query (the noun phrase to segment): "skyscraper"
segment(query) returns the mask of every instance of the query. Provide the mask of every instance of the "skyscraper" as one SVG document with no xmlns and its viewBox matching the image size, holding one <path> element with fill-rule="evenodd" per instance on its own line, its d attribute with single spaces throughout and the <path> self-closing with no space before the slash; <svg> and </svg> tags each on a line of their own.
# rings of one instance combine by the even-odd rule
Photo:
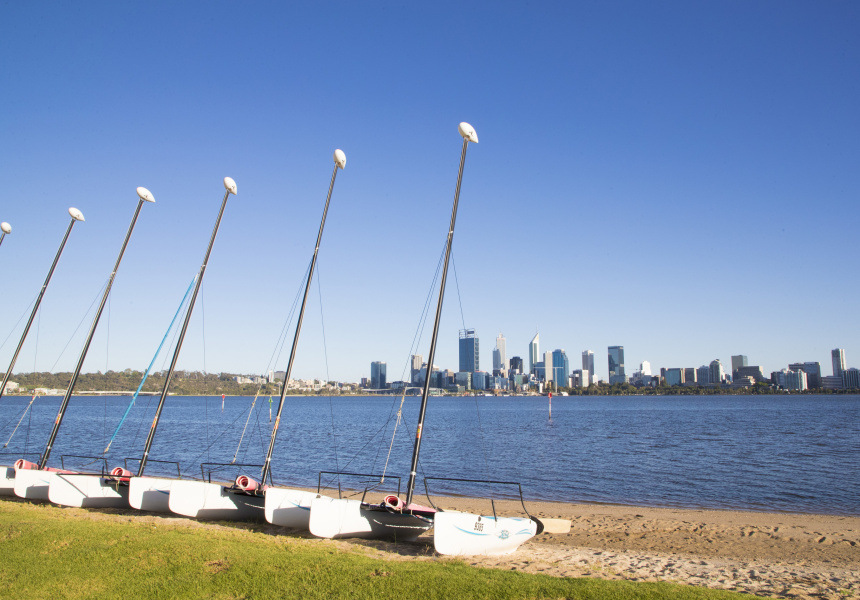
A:
<svg viewBox="0 0 860 600">
<path fill-rule="evenodd" d="M 626 382 L 626 377 L 624 361 L 624 346 L 609 346 L 608 351 L 609 383 L 612 384 Z"/>
<path fill-rule="evenodd" d="M 746 355 L 732 355 L 731 358 L 731 365 L 733 378 L 736 372 L 742 367 L 748 366 L 748 359 Z"/>
<path fill-rule="evenodd" d="M 549 351 L 544 353 L 544 358 L 543 362 L 544 368 L 544 377 L 547 382 L 551 382 L 554 376 L 553 363 L 553 352 Z"/>
<path fill-rule="evenodd" d="M 382 389 L 386 388 L 386 379 L 387 363 L 378 361 L 376 361 L 371 363 L 371 389 Z"/>
<path fill-rule="evenodd" d="M 718 358 L 710 362 L 709 369 L 709 379 L 710 383 L 720 384 L 724 382 L 725 376 L 724 368 Z"/>
<path fill-rule="evenodd" d="M 529 352 L 528 356 L 529 364 L 529 371 L 531 374 L 535 374 L 535 369 L 538 362 L 540 362 L 539 343 L 539 334 L 536 334 L 529 344 Z"/>
<path fill-rule="evenodd" d="M 522 357 L 515 356 L 510 359 L 509 369 L 511 373 L 517 373 L 522 374 L 524 366 Z"/>
<path fill-rule="evenodd" d="M 552 377 L 558 387 L 566 387 L 568 384 L 568 379 L 570 372 L 570 367 L 568 357 L 563 349 L 558 349 L 552 352 Z"/>
<path fill-rule="evenodd" d="M 410 379 L 411 383 L 416 384 L 418 383 L 418 377 L 421 371 L 422 365 L 422 355 L 411 355 L 411 368 Z"/>
<path fill-rule="evenodd" d="M 844 349 L 837 349 L 832 350 L 831 354 L 832 358 L 833 374 L 835 376 L 842 376 L 843 372 L 846 370 L 845 353 Z"/>
<path fill-rule="evenodd" d="M 479 361 L 479 339 L 476 337 L 474 329 L 465 329 L 460 331 L 459 336 L 459 372 L 474 372 L 480 370 Z"/>
<path fill-rule="evenodd" d="M 587 370 L 588 376 L 588 380 L 583 382 L 583 386 L 587 386 L 596 383 L 596 379 L 594 367 L 594 354 L 591 350 L 582 351 L 582 364 L 583 376 Z"/>
<path fill-rule="evenodd" d="M 493 374 L 496 375 L 506 373 L 508 368 L 506 353 L 506 338 L 500 333 L 496 340 L 496 348 L 494 352 Z M 495 362 L 498 357 L 498 364 Z"/>
<path fill-rule="evenodd" d="M 788 368 L 792 371 L 804 371 L 807 375 L 807 389 L 816 389 L 821 388 L 821 367 L 819 362 L 805 362 L 803 363 L 791 363 Z"/>
</svg>

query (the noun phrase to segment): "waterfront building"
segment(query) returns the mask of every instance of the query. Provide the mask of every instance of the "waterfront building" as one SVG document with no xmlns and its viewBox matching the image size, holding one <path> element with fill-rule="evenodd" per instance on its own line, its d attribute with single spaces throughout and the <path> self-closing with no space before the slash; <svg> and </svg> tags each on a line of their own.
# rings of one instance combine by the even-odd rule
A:
<svg viewBox="0 0 860 600">
<path fill-rule="evenodd" d="M 385 389 L 387 386 L 386 382 L 387 378 L 386 371 L 387 373 L 387 363 L 379 361 L 371 362 L 371 389 Z"/>
<path fill-rule="evenodd" d="M 466 372 L 462 371 L 456 373 L 455 379 L 455 383 L 458 387 L 462 387 L 465 391 L 472 390 L 472 372 Z"/>
<path fill-rule="evenodd" d="M 570 376 L 570 388 L 584 388 L 588 386 L 587 382 L 589 376 L 587 371 L 581 369 L 573 370 Z"/>
<path fill-rule="evenodd" d="M 410 380 L 412 384 L 419 385 L 424 381 L 423 377 L 419 383 L 419 377 L 423 364 L 421 355 L 411 355 L 411 367 Z M 425 377 L 426 375 L 426 369 L 425 371 Z"/>
<path fill-rule="evenodd" d="M 594 354 L 591 350 L 582 351 L 582 368 L 584 377 L 587 377 L 585 380 L 585 387 L 590 385 L 596 383 L 596 379 L 594 365 Z M 587 376 L 585 374 L 587 371 Z"/>
<path fill-rule="evenodd" d="M 845 353 L 844 349 L 837 348 L 831 351 L 832 361 L 833 375 L 841 377 L 844 371 L 846 370 Z"/>
<path fill-rule="evenodd" d="M 535 374 L 535 370 L 540 359 L 539 346 L 539 335 L 537 332 L 536 334 L 529 344 L 528 358 L 529 360 L 529 374 Z"/>
<path fill-rule="evenodd" d="M 804 371 L 807 375 L 808 385 L 808 389 L 817 389 L 821 387 L 821 367 L 819 362 L 805 362 L 803 363 L 793 363 L 788 366 L 789 370 L 797 371 L 798 370 Z"/>
<path fill-rule="evenodd" d="M 524 368 L 523 358 L 515 356 L 510 359 L 509 370 L 510 374 L 524 374 Z"/>
<path fill-rule="evenodd" d="M 490 374 L 486 372 L 482 371 L 477 371 L 472 373 L 472 377 L 471 382 L 473 390 L 484 390 L 488 389 L 488 379 L 490 378 Z"/>
<path fill-rule="evenodd" d="M 624 346 L 608 346 L 609 384 L 622 383 L 626 383 L 626 379 L 624 359 Z"/>
<path fill-rule="evenodd" d="M 669 368 L 665 370 L 665 381 L 666 385 L 671 386 L 682 386 L 685 382 L 685 369 L 681 368 Z"/>
<path fill-rule="evenodd" d="M 496 347 L 493 354 L 493 374 L 496 375 L 506 376 L 508 370 L 508 366 L 506 352 L 506 338 L 500 333 L 496 340 Z"/>
<path fill-rule="evenodd" d="M 860 389 L 860 371 L 856 368 L 844 369 L 842 375 L 844 389 L 848 389 L 855 390 Z"/>
<path fill-rule="evenodd" d="M 735 373 L 742 367 L 748 366 L 748 359 L 746 355 L 732 355 L 731 358 L 731 370 L 733 378 L 735 377 Z"/>
<path fill-rule="evenodd" d="M 709 368 L 710 371 L 709 378 L 710 383 L 719 384 L 723 383 L 725 380 L 725 374 L 724 369 L 719 359 L 715 359 L 710 363 Z"/>
<path fill-rule="evenodd" d="M 843 389 L 843 378 L 840 376 L 833 375 L 835 376 L 821 376 L 821 385 L 822 389 L 827 390 L 834 390 Z"/>
<path fill-rule="evenodd" d="M 684 368 L 684 377 L 685 385 L 689 385 L 688 386 L 697 384 L 697 370 L 694 368 Z"/>
<path fill-rule="evenodd" d="M 545 361 L 541 361 L 534 364 L 534 369 L 531 375 L 536 381 L 540 381 L 545 380 L 546 376 L 545 369 Z"/>
<path fill-rule="evenodd" d="M 807 380 L 807 374 L 801 370 L 795 371 L 784 369 L 775 373 L 775 383 L 781 388 L 792 391 L 803 391 L 808 389 Z"/>
<path fill-rule="evenodd" d="M 563 387 L 568 385 L 568 378 L 570 371 L 570 366 L 568 358 L 564 349 L 557 349 L 551 353 L 552 367 L 552 378 L 556 383 L 557 386 Z"/>
<path fill-rule="evenodd" d="M 474 372 L 480 370 L 479 359 L 479 339 L 476 337 L 474 329 L 465 329 L 460 331 L 459 336 L 459 372 Z"/>
<path fill-rule="evenodd" d="M 763 372 L 760 366 L 743 366 L 734 371 L 734 378 L 743 377 L 753 377 L 755 382 L 763 382 L 765 379 Z"/>
<path fill-rule="evenodd" d="M 699 385 L 706 385 L 712 383 L 710 377 L 710 369 L 708 365 L 704 365 L 699 367 L 696 371 L 697 381 Z"/>
</svg>

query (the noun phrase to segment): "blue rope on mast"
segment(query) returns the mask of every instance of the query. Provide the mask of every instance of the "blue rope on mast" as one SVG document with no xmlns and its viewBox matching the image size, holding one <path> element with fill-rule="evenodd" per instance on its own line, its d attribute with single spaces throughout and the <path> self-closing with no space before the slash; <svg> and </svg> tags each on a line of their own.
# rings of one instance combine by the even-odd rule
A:
<svg viewBox="0 0 860 600">
<path fill-rule="evenodd" d="M 195 274 L 169 326 L 151 362 L 144 373 L 142 380 L 134 394 L 131 401 L 117 427 L 113 435 L 103 453 L 106 454 L 109 450 L 112 444 L 136 400 L 161 350 L 166 339 L 173 327 L 179 314 L 189 295 L 199 274 Z"/>
</svg>

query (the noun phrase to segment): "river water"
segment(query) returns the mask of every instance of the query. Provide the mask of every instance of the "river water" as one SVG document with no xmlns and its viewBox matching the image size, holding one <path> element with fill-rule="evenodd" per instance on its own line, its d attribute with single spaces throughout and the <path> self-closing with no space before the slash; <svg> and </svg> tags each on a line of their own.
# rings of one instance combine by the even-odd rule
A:
<svg viewBox="0 0 860 600">
<path fill-rule="evenodd" d="M 860 515 L 860 396 L 554 397 L 550 420 L 547 397 L 431 398 L 423 436 L 418 489 L 424 476 L 519 481 L 527 499 L 682 507 L 758 510 Z M 388 474 L 386 490 L 398 484 L 392 476 L 408 477 L 419 399 L 407 396 L 393 445 L 392 434 L 401 398 L 389 397 L 287 397 L 273 462 L 274 482 L 316 487 L 321 470 Z M 179 462 L 183 476 L 201 476 L 200 462 L 262 464 L 271 431 L 268 397 L 258 399 L 252 411 L 253 398 L 237 397 L 221 397 L 169 397 L 158 429 L 150 459 Z M 51 456 L 50 465 L 82 468 L 92 461 L 71 455 L 100 456 L 116 428 L 131 397 L 73 397 Z M 9 444 L 2 463 L 30 452 L 32 461 L 43 451 L 61 399 L 38 397 Z M 110 468 L 139 457 L 153 417 L 156 399 L 140 397 L 107 453 Z M 429 481 L 431 492 L 511 497 L 516 487 Z M 31 398 L 6 396 L 0 403 L 0 443 L 6 443 Z M 147 474 L 176 473 L 178 466 L 151 462 Z M 364 478 L 340 478 L 343 486 L 355 488 Z M 238 468 L 221 468 L 223 476 L 232 476 Z M 251 475 L 259 468 L 249 466 L 241 471 Z M 326 475 L 325 481 L 336 486 L 336 480 Z M 135 459 L 127 465 L 136 471 Z M 276 414 L 277 396 L 271 410 Z"/>
</svg>

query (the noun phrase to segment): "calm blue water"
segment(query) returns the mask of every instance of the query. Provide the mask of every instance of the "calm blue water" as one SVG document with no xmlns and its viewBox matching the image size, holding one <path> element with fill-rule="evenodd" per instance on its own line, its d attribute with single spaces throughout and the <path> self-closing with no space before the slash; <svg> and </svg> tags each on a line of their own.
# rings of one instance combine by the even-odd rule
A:
<svg viewBox="0 0 860 600">
<path fill-rule="evenodd" d="M 707 397 L 645 397 L 553 398 L 553 420 L 547 419 L 547 398 L 431 398 L 421 453 L 420 475 L 519 481 L 527 498 L 579 502 L 627 503 L 641 505 L 788 511 L 860 515 L 860 396 L 711 396 Z M 320 470 L 380 473 L 384 466 L 399 398 L 287 397 L 273 465 L 275 482 L 315 487 Z M 252 414 L 236 462 L 261 464 L 270 432 L 268 398 L 259 399 L 256 411 L 249 411 L 253 398 L 228 397 L 222 413 L 221 398 L 169 397 L 150 458 L 181 463 L 183 475 L 200 474 L 199 462 L 228 462 L 234 457 L 247 417 Z M 59 466 L 61 455 L 96 455 L 104 449 L 130 398 L 73 397 L 49 463 Z M 39 398 L 4 453 L 42 452 L 59 404 L 59 398 Z M 139 457 L 154 411 L 155 399 L 139 398 L 108 455 L 111 468 L 127 457 Z M 407 479 L 419 398 L 407 398 L 387 472 Z M 30 398 L 6 397 L 0 403 L 0 444 L 5 443 Z M 485 487 L 434 483 L 432 491 L 489 495 Z M 152 463 L 147 474 L 175 473 L 177 469 Z M 81 467 L 82 459 L 66 459 L 66 466 Z M 509 496 L 512 490 L 499 489 L 495 493 Z"/>
</svg>

